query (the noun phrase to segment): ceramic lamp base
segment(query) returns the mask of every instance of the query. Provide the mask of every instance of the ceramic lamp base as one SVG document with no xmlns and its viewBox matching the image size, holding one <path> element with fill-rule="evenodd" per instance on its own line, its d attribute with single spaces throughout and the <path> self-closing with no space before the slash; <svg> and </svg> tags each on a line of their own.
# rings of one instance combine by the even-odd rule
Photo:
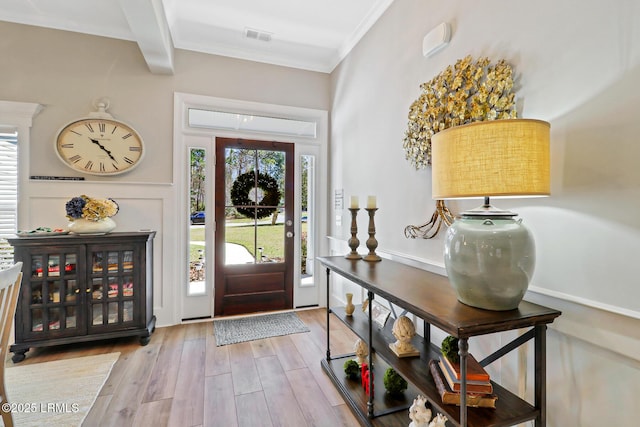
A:
<svg viewBox="0 0 640 427">
<path fill-rule="evenodd" d="M 524 296 L 534 271 L 535 259 L 535 246 L 533 238 L 528 229 L 522 224 L 521 219 L 516 220 L 511 217 L 470 217 L 464 216 L 456 220 L 447 231 L 444 258 L 447 274 L 460 302 L 474 307 L 499 311 L 516 309 Z"/>
</svg>

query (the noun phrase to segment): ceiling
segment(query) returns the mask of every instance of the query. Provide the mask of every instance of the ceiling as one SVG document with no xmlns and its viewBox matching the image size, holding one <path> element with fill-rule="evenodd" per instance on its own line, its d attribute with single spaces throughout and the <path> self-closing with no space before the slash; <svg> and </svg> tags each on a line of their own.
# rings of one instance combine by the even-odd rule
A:
<svg viewBox="0 0 640 427">
<path fill-rule="evenodd" d="M 0 21 L 4 21 L 77 32 L 137 42 L 150 70 L 155 73 L 173 74 L 173 48 L 182 49 L 328 73 L 342 60 L 394 0 L 325 0 L 315 1 L 293 0 L 34 0 L 0 0 Z"/>
</svg>

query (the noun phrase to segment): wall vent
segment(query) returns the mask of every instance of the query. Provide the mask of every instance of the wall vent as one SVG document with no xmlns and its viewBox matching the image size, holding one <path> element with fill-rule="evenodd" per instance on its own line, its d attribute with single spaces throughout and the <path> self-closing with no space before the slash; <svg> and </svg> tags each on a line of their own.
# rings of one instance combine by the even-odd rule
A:
<svg viewBox="0 0 640 427">
<path fill-rule="evenodd" d="M 267 42 L 271 41 L 272 37 L 272 33 L 271 33 L 264 31 L 249 28 L 245 28 L 245 36 L 246 38 L 258 40 Z"/>
</svg>

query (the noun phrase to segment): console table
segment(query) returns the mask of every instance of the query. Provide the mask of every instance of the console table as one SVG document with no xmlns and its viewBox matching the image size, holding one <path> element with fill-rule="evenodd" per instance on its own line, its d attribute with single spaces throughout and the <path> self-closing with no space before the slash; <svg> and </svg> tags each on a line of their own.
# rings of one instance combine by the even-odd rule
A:
<svg viewBox="0 0 640 427">
<path fill-rule="evenodd" d="M 508 311 L 491 311 L 474 308 L 460 303 L 446 277 L 387 259 L 374 263 L 337 256 L 319 258 L 327 272 L 327 353 L 320 364 L 363 426 L 406 426 L 410 422 L 407 410 L 418 392 L 426 397 L 435 415 L 439 412 L 447 416 L 449 425 L 468 427 L 488 427 L 511 426 L 534 419 L 536 427 L 546 427 L 546 327 L 562 312 L 524 301 L 516 309 Z M 430 342 L 430 329 L 431 325 L 459 339 L 462 378 L 466 378 L 466 362 L 468 354 L 468 338 L 475 336 L 525 328 L 529 330 L 479 362 L 482 366 L 486 366 L 530 340 L 534 340 L 535 387 L 533 404 L 521 399 L 498 384 L 493 383 L 494 392 L 498 397 L 495 408 L 466 408 L 466 381 L 462 381 L 461 406 L 443 404 L 430 372 L 428 362 L 439 357 L 439 348 Z M 387 345 L 395 340 L 391 332 L 393 320 L 389 320 L 384 328 L 373 325 L 372 310 L 365 314 L 358 307 L 352 316 L 347 316 L 343 308 L 332 309 L 329 304 L 331 271 L 365 288 L 370 306 L 377 295 L 420 318 L 424 325 L 424 337 L 416 336 L 412 343 L 421 353 L 420 357 L 398 358 Z M 343 368 L 344 361 L 353 358 L 353 354 L 332 356 L 330 349 L 330 313 L 332 313 L 369 345 L 369 365 L 374 371 L 369 386 L 375 391 L 368 397 L 358 382 L 346 378 Z M 410 383 L 404 399 L 392 401 L 386 396 L 382 378 L 387 367 L 392 367 Z"/>
</svg>

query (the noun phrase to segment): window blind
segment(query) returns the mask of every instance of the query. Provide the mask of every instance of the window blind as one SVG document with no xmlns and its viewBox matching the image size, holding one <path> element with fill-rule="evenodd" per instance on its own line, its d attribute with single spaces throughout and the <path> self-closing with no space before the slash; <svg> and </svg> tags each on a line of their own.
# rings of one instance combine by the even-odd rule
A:
<svg viewBox="0 0 640 427">
<path fill-rule="evenodd" d="M 13 264 L 13 249 L 6 240 L 6 238 L 15 236 L 17 224 L 17 187 L 18 177 L 17 162 L 18 158 L 17 145 L 17 133 L 0 133 L 0 267 L 3 269 Z"/>
</svg>

